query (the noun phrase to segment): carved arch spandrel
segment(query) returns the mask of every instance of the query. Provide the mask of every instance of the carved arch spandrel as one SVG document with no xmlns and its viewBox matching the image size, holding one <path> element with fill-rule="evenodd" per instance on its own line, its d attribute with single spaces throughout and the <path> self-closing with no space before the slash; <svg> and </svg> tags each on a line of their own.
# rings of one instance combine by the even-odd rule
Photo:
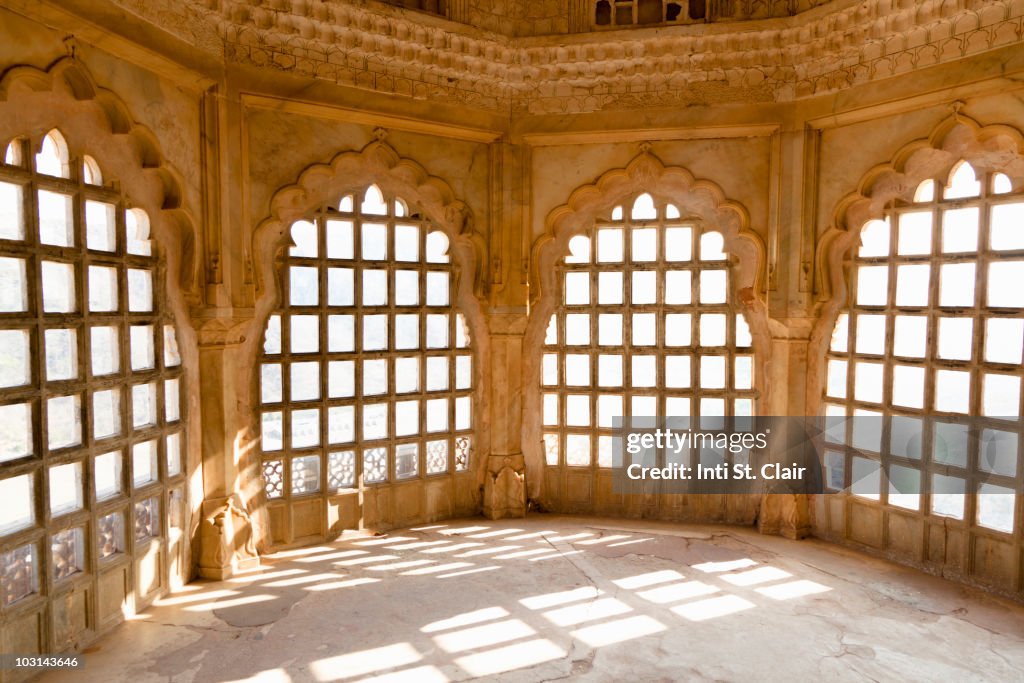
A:
<svg viewBox="0 0 1024 683">
<path fill-rule="evenodd" d="M 818 316 L 810 340 L 808 358 L 813 360 L 808 370 L 806 405 L 813 410 L 820 404 L 824 378 L 825 356 L 835 323 L 847 300 L 846 274 L 850 254 L 859 244 L 860 229 L 870 220 L 884 218 L 886 207 L 894 201 L 912 202 L 917 188 L 924 180 L 945 177 L 959 161 L 967 159 L 979 174 L 997 172 L 1008 175 L 1014 192 L 1024 189 L 1024 135 L 1013 127 L 1002 125 L 983 126 L 959 112 L 959 102 L 954 114 L 938 125 L 928 137 L 913 141 L 900 149 L 889 162 L 875 166 L 862 177 L 856 189 L 838 202 L 830 226 L 819 240 L 816 252 L 816 285 Z"/>
<path fill-rule="evenodd" d="M 764 295 L 766 249 L 760 236 L 751 229 L 749 214 L 740 203 L 727 199 L 721 188 L 711 180 L 697 178 L 685 168 L 665 165 L 651 151 L 645 150 L 624 167 L 607 171 L 594 182 L 574 189 L 566 203 L 552 210 L 545 219 L 545 231 L 531 247 L 530 284 L 531 310 L 524 341 L 523 450 L 529 471 L 527 482 L 531 498 L 539 495 L 544 465 L 541 449 L 539 370 L 546 327 L 561 295 L 561 283 L 555 278 L 557 261 L 569 253 L 568 243 L 571 238 L 590 229 L 600 217 L 610 215 L 613 208 L 632 196 L 645 191 L 657 200 L 673 203 L 681 213 L 680 223 L 696 221 L 706 230 L 721 232 L 732 267 L 732 292 L 751 329 L 757 377 L 764 378 L 771 348 L 771 338 Z M 759 405 L 772 405 L 769 385 L 762 383 Z"/>
<path fill-rule="evenodd" d="M 485 239 L 474 229 L 472 212 L 466 204 L 457 198 L 447 181 L 429 174 L 423 166 L 411 159 L 401 157 L 395 149 L 382 140 L 375 140 L 359 151 L 340 152 L 330 162 L 311 165 L 301 172 L 295 183 L 281 188 L 272 196 L 270 215 L 255 228 L 251 243 L 257 297 L 254 318 L 245 326 L 237 383 L 242 418 L 247 430 L 236 439 L 236 457 L 245 457 L 248 471 L 255 473 L 246 484 L 245 497 L 247 501 L 260 494 L 258 466 L 259 461 L 256 388 L 258 356 L 267 320 L 279 303 L 280 278 L 276 270 L 277 256 L 291 244 L 290 227 L 296 221 L 304 219 L 324 205 L 335 205 L 344 195 L 363 192 L 373 183 L 386 194 L 400 198 L 417 209 L 449 238 L 449 253 L 457 269 L 453 303 L 465 317 L 474 354 L 476 449 L 477 462 L 483 461 L 490 448 L 488 400 L 489 373 L 489 339 L 481 300 L 485 275 L 482 268 L 486 246 Z M 482 482 L 483 470 L 477 473 Z"/>
<path fill-rule="evenodd" d="M 97 161 L 105 176 L 116 179 L 132 205 L 147 210 L 154 237 L 165 252 L 168 273 L 174 276 L 176 286 L 169 289 L 179 293 L 183 300 L 180 312 L 184 315 L 188 305 L 199 304 L 201 288 L 199 276 L 195 220 L 183 206 L 184 179 L 163 156 L 156 134 L 134 120 L 125 102 L 113 92 L 98 86 L 84 64 L 72 57 L 63 57 L 44 70 L 26 65 L 10 66 L 0 77 L 0 145 L 18 137 L 29 137 L 37 142 L 51 129 L 58 128 L 67 140 L 73 158 L 80 159 L 86 152 Z M 183 332 L 187 319 L 186 315 L 179 322 Z"/>
</svg>

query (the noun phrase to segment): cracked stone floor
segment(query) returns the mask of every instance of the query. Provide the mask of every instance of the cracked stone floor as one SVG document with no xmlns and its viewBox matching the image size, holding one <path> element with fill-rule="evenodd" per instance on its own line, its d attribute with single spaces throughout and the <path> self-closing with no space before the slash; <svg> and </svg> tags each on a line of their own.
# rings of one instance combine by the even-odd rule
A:
<svg viewBox="0 0 1024 683">
<path fill-rule="evenodd" d="M 476 679 L 510 681 L 702 681 L 874 680 L 879 681 L 1024 681 L 1024 606 L 822 542 L 761 536 L 749 529 L 536 515 L 524 520 L 461 520 L 395 531 L 385 536 L 348 535 L 337 541 L 268 556 L 259 573 L 220 582 L 197 582 L 119 627 L 88 651 L 85 670 L 45 674 L 40 681 L 289 683 L 363 680 L 420 683 Z"/>
</svg>

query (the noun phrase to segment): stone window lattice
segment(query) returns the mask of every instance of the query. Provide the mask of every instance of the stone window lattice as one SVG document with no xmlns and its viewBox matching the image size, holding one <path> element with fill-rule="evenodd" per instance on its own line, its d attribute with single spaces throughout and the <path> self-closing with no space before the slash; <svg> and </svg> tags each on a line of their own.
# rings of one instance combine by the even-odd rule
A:
<svg viewBox="0 0 1024 683">
<path fill-rule="evenodd" d="M 1021 386 L 1024 333 L 1024 198 L 1001 173 L 976 174 L 969 162 L 959 162 L 946 177 L 922 181 L 912 201 L 892 204 L 883 218 L 866 223 L 849 274 L 849 305 L 836 322 L 828 356 L 824 397 L 826 421 L 825 480 L 830 490 L 849 489 L 856 498 L 935 517 L 966 521 L 976 528 L 1012 534 L 1021 483 L 1019 451 Z"/>
<path fill-rule="evenodd" d="M 0 501 L 0 609 L 18 607 L 34 594 L 46 594 L 71 577 L 94 577 L 97 570 L 164 536 L 160 513 L 166 487 L 184 478 L 181 362 L 171 317 L 164 307 L 163 266 L 149 239 L 148 216 L 130 206 L 116 186 L 104 183 L 98 164 L 89 156 L 73 159 L 61 134 L 54 130 L 45 135 L 35 155 L 27 139 L 16 139 L 6 147 L 0 168 Z M 138 529 L 144 516 L 144 533 L 125 534 L 126 525 Z"/>
<path fill-rule="evenodd" d="M 557 265 L 562 297 L 548 325 L 542 362 L 543 437 L 546 462 L 551 465 L 611 467 L 613 417 L 751 416 L 754 412 L 754 363 L 749 326 L 736 306 L 730 282 L 731 267 L 723 247 L 722 235 L 683 215 L 674 204 L 655 202 L 648 193 L 613 209 L 610 218 L 598 220 L 592 230 L 569 239 L 570 253 Z"/>
<path fill-rule="evenodd" d="M 265 492 L 270 499 L 328 493 L 468 469 L 473 445 L 473 360 L 464 318 L 454 307 L 455 273 L 448 253 L 448 237 L 398 198 L 384 196 L 374 184 L 363 193 L 344 196 L 337 205 L 321 207 L 312 218 L 292 224 L 292 243 L 283 259 L 280 308 L 268 319 L 261 358 L 259 383 L 261 443 Z"/>
</svg>

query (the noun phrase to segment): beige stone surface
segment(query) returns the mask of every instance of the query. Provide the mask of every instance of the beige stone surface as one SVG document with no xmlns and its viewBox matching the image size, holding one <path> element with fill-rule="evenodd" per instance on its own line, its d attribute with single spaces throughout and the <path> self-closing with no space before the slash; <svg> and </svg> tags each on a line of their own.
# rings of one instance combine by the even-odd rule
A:
<svg viewBox="0 0 1024 683">
<path fill-rule="evenodd" d="M 144 683 L 172 679 L 178 683 L 241 681 L 264 683 L 351 680 L 423 681 L 472 680 L 533 681 L 567 678 L 588 681 L 655 680 L 914 680 L 1007 681 L 1024 677 L 1024 607 L 881 561 L 814 541 L 798 542 L 758 535 L 747 529 L 533 515 L 521 520 L 466 519 L 372 536 L 356 536 L 266 557 L 260 572 L 221 582 L 198 582 L 172 595 L 96 644 L 82 673 L 49 673 L 37 679 L 45 683 L 92 681 Z"/>
</svg>

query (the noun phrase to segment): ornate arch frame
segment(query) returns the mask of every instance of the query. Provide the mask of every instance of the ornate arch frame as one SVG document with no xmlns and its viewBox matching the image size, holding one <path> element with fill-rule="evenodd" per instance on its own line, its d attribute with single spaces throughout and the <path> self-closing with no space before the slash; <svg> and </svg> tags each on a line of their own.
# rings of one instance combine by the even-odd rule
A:
<svg viewBox="0 0 1024 683">
<path fill-rule="evenodd" d="M 721 188 L 711 180 L 697 178 L 686 168 L 666 165 L 646 148 L 624 167 L 607 171 L 594 182 L 574 189 L 566 203 L 553 209 L 545 219 L 545 231 L 534 243 L 531 250 L 530 283 L 531 310 L 524 341 L 523 451 L 528 472 L 528 493 L 533 499 L 540 495 L 545 464 L 541 447 L 541 396 L 539 376 L 545 330 L 549 319 L 561 297 L 562 284 L 555 277 L 557 261 L 569 253 L 569 240 L 591 228 L 600 215 L 605 215 L 631 195 L 646 192 L 658 200 L 669 201 L 679 207 L 683 221 L 694 220 L 722 234 L 733 270 L 732 291 L 740 311 L 744 313 L 751 328 L 757 377 L 764 378 L 771 348 L 767 311 L 764 296 L 766 249 L 760 236 L 750 228 L 749 214 L 742 205 L 727 198 Z M 759 405 L 772 405 L 769 396 L 770 387 L 761 380 Z"/>
<path fill-rule="evenodd" d="M 196 222 L 184 205 L 184 178 L 164 157 L 156 134 L 133 118 L 126 103 L 117 94 L 98 85 L 85 65 L 73 57 L 62 57 L 44 70 L 30 65 L 14 65 L 0 75 L 0 145 L 18 138 L 27 138 L 37 153 L 47 132 L 57 128 L 66 141 L 71 159 L 81 159 L 86 153 L 94 159 L 106 177 L 116 179 L 130 207 L 147 211 L 155 254 L 162 261 L 169 307 L 175 323 L 186 386 L 199 389 L 199 359 L 197 339 L 188 308 L 199 302 L 201 289 L 197 251 Z M 198 513 L 203 500 L 202 477 L 191 476 L 201 470 L 201 413 L 197 389 L 184 392 L 188 419 L 186 430 L 186 471 L 190 474 L 187 527 L 191 541 L 189 564 L 195 547 Z"/>
<path fill-rule="evenodd" d="M 403 157 L 383 140 L 384 132 L 377 130 L 377 139 L 358 151 L 340 152 L 330 162 L 313 164 L 301 172 L 295 183 L 279 189 L 272 197 L 270 215 L 259 223 L 251 238 L 257 296 L 254 317 L 245 328 L 237 383 L 244 433 L 235 441 L 243 478 L 243 494 L 247 502 L 264 495 L 259 479 L 258 374 L 255 370 L 267 320 L 279 303 L 282 280 L 275 267 L 278 256 L 291 244 L 290 227 L 295 221 L 306 218 L 316 209 L 349 193 L 362 191 L 374 183 L 384 192 L 399 197 L 420 209 L 449 239 L 449 253 L 457 267 L 454 303 L 465 317 L 474 353 L 476 478 L 481 483 L 490 446 L 488 401 L 490 373 L 486 360 L 489 356 L 489 339 L 480 296 L 483 287 L 485 240 L 474 228 L 470 208 L 457 198 L 447 181 L 429 174 L 417 161 Z"/>
<path fill-rule="evenodd" d="M 995 124 L 984 126 L 960 113 L 961 103 L 955 103 L 953 115 L 940 123 L 927 138 L 918 139 L 902 147 L 889 162 L 875 166 L 862 177 L 856 189 L 839 201 L 833 213 L 831 225 L 819 241 L 816 252 L 817 291 L 819 312 L 809 343 L 808 358 L 813 359 L 808 369 L 806 404 L 810 413 L 816 415 L 821 404 L 825 372 L 825 357 L 836 321 L 847 301 L 847 277 L 851 252 L 859 243 L 860 230 L 870 220 L 883 218 L 887 206 L 894 200 L 912 201 L 915 190 L 923 180 L 947 175 L 960 160 L 967 160 L 980 172 L 1000 172 L 1009 176 L 1014 192 L 1024 189 L 1024 134 L 1011 126 Z"/>
</svg>

